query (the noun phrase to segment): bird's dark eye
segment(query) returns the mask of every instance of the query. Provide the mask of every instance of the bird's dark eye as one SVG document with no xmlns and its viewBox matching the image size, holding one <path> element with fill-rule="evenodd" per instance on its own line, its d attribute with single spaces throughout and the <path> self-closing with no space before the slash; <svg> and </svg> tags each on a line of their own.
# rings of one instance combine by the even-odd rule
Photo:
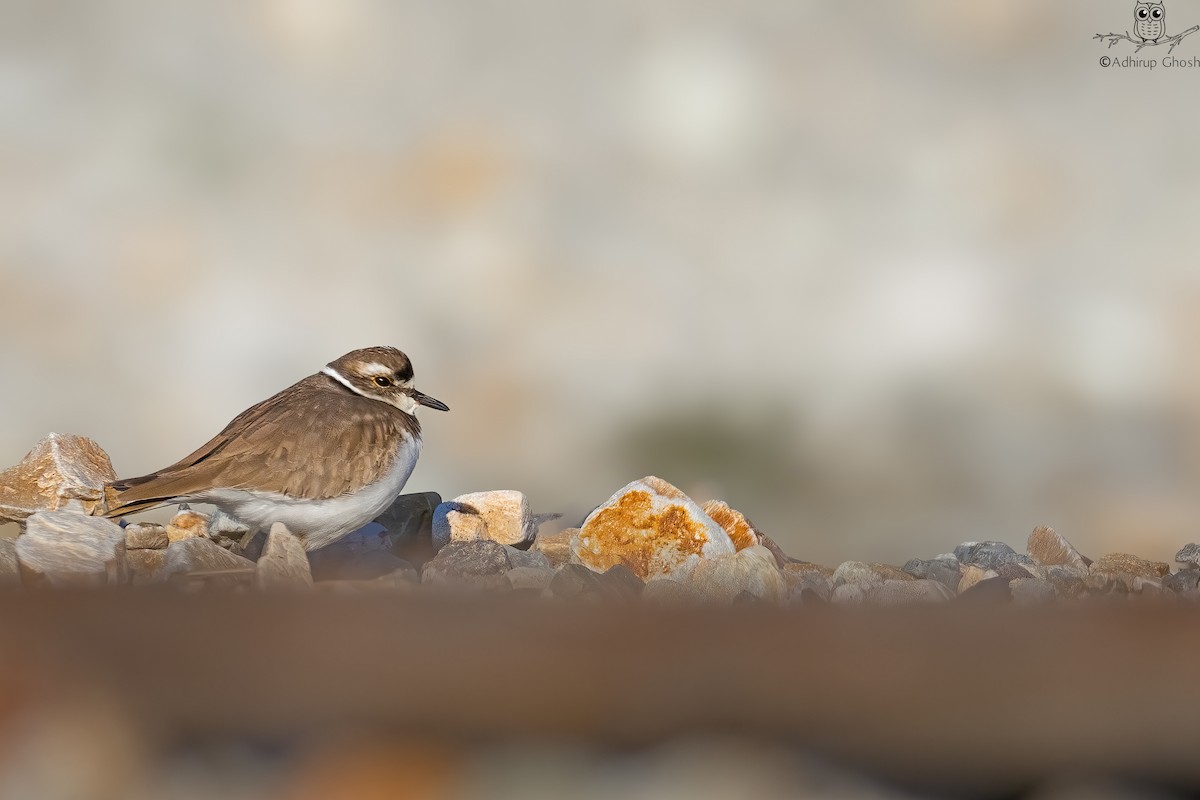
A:
<svg viewBox="0 0 1200 800">
<path fill-rule="evenodd" d="M 1144 8 L 1138 8 L 1137 11 L 1137 16 L 1142 19 L 1146 19 L 1148 16 L 1148 10 Z"/>
<path fill-rule="evenodd" d="M 1162 8 L 1157 8 L 1152 10 L 1151 14 L 1154 19 L 1158 19 L 1162 17 L 1164 13 Z"/>
<path fill-rule="evenodd" d="M 387 377 L 382 376 L 374 377 L 374 383 L 381 388 L 388 387 L 392 385 L 392 381 Z"/>
</svg>

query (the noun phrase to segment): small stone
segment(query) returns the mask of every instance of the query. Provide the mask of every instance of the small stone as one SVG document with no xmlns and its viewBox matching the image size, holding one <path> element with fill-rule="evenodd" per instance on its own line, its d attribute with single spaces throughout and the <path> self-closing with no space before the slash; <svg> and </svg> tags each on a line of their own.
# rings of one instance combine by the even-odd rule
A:
<svg viewBox="0 0 1200 800">
<path fill-rule="evenodd" d="M 634 600 L 639 598 L 644 588 L 644 581 L 625 565 L 615 565 L 599 575 L 601 584 L 609 597 L 615 600 Z"/>
<path fill-rule="evenodd" d="M 313 580 L 308 559 L 303 542 L 282 523 L 276 522 L 271 527 L 261 556 L 256 564 L 255 577 L 256 588 L 267 591 L 282 590 L 302 590 L 312 587 Z"/>
<path fill-rule="evenodd" d="M 869 566 L 881 580 L 913 581 L 916 578 L 902 569 L 891 565 L 872 562 Z"/>
<path fill-rule="evenodd" d="M 514 545 L 531 539 L 536 532 L 536 528 L 528 500 L 523 492 L 512 490 L 492 490 L 461 495 L 452 501 L 459 506 L 472 511 L 484 522 L 485 533 L 483 537 L 501 544 Z"/>
<path fill-rule="evenodd" d="M 980 582 L 988 579 L 998 577 L 998 574 L 992 570 L 988 570 L 976 565 L 970 565 L 963 568 L 957 591 L 960 595 L 967 591 Z"/>
<path fill-rule="evenodd" d="M 432 530 L 432 541 L 435 552 L 440 550 L 452 541 L 470 541 L 487 540 L 487 530 L 485 521 L 473 508 L 459 504 L 455 501 L 447 501 L 440 504 L 434 511 Z"/>
<path fill-rule="evenodd" d="M 236 554 L 255 560 L 260 556 L 266 537 L 264 531 L 251 531 L 250 527 L 235 518 L 216 508 L 207 519 L 206 535 L 221 546 Z"/>
<path fill-rule="evenodd" d="M 207 527 L 207 535 L 214 540 L 224 538 L 240 540 L 250 531 L 249 527 L 235 518 L 230 516 L 217 508 L 209 517 Z"/>
<path fill-rule="evenodd" d="M 914 605 L 944 602 L 954 597 L 954 593 L 941 582 L 930 579 L 917 579 L 909 576 L 902 580 L 887 579 L 867 592 L 867 600 L 872 603 L 887 606 Z"/>
<path fill-rule="evenodd" d="M 774 603 L 782 603 L 788 595 L 788 584 L 778 567 L 774 554 L 764 546 L 752 545 L 733 554 L 723 554 L 702 560 L 690 574 L 689 583 L 708 599 L 727 604 L 744 591 L 758 599 Z"/>
<path fill-rule="evenodd" d="M 1193 597 L 1200 594 L 1200 569 L 1185 569 L 1163 578 L 1163 587 L 1178 594 Z"/>
<path fill-rule="evenodd" d="M 126 551 L 126 560 L 132 585 L 139 586 L 159 582 L 165 579 L 164 573 L 167 562 L 167 551 L 163 549 L 139 549 Z"/>
<path fill-rule="evenodd" d="M 944 557 L 940 556 L 933 559 L 912 559 L 904 565 L 903 571 L 918 579 L 930 579 L 938 581 L 955 593 L 961 580 L 962 564 L 952 556 Z"/>
<path fill-rule="evenodd" d="M 543 553 L 532 550 L 523 550 L 509 546 L 505 546 L 510 562 L 514 568 L 521 567 L 529 567 L 541 569 L 553 569 L 553 566 L 548 558 Z"/>
<path fill-rule="evenodd" d="M 979 566 L 986 570 L 997 570 L 1001 565 L 1010 563 L 1029 564 L 1033 563 L 1031 558 L 1022 553 L 1018 553 L 1006 543 L 997 541 L 983 541 L 981 542 L 966 542 L 955 548 L 954 555 L 962 564 Z"/>
<path fill-rule="evenodd" d="M 16 539 L 0 538 L 0 590 L 19 587 L 21 583 L 19 564 L 16 549 Z"/>
<path fill-rule="evenodd" d="M 235 541 L 227 539 L 218 540 L 218 544 L 224 547 L 235 554 L 255 562 L 260 556 L 265 545 L 267 536 L 265 531 L 257 530 L 247 540 L 245 536 Z"/>
<path fill-rule="evenodd" d="M 165 551 L 136 551 L 141 552 L 165 552 L 165 563 L 160 571 L 148 577 L 148 582 L 160 582 L 168 580 L 201 582 L 205 585 L 221 588 L 230 588 L 245 584 L 254 578 L 255 562 L 232 553 L 207 538 L 193 536 L 172 542 Z"/>
<path fill-rule="evenodd" d="M 1144 559 L 1126 553 L 1109 553 L 1094 562 L 1089 569 L 1092 574 L 1124 574 L 1146 578 L 1160 579 L 1170 573 L 1170 566 L 1165 562 L 1157 562 Z"/>
<path fill-rule="evenodd" d="M 1055 565 L 1045 568 L 1045 579 L 1049 581 L 1054 585 L 1057 595 L 1062 598 L 1077 598 L 1085 591 L 1085 579 L 1089 576 L 1086 568 L 1071 566 Z"/>
<path fill-rule="evenodd" d="M 560 568 L 554 576 L 548 588 L 552 595 L 561 599 L 594 601 L 603 603 L 636 600 L 644 589 L 642 580 L 624 565 L 616 565 L 603 573 L 598 573 L 580 564 L 567 564 Z"/>
<path fill-rule="evenodd" d="M 573 537 L 579 533 L 580 528 L 566 528 L 556 532 L 548 533 L 540 531 L 536 534 L 531 550 L 544 554 L 553 566 L 557 567 L 568 562 L 570 558 L 570 543 Z"/>
<path fill-rule="evenodd" d="M 859 561 L 846 561 L 836 568 L 832 577 L 832 583 L 835 589 L 839 586 L 845 584 L 850 584 L 864 587 L 877 585 L 885 579 L 869 564 Z"/>
<path fill-rule="evenodd" d="M 126 550 L 140 550 L 147 549 L 151 550 L 164 549 L 169 545 L 169 538 L 165 527 L 156 523 L 139 523 L 126 526 L 124 530 Z"/>
<path fill-rule="evenodd" d="M 834 605 L 863 605 L 866 601 L 866 591 L 864 591 L 863 585 L 851 583 L 844 583 L 834 587 L 830 600 Z"/>
<path fill-rule="evenodd" d="M 1056 532 L 1053 528 L 1041 526 L 1034 529 L 1027 542 L 1027 553 L 1035 564 L 1045 566 L 1060 565 L 1086 568 L 1088 562 L 1066 538 Z"/>
<path fill-rule="evenodd" d="M 683 608 L 699 606 L 706 601 L 704 595 L 689 585 L 666 577 L 659 577 L 645 583 L 641 596 L 644 601 L 657 605 L 674 608 Z"/>
<path fill-rule="evenodd" d="M 208 536 L 208 516 L 188 509 L 179 511 L 167 524 L 166 531 L 169 541 L 173 543 L 189 538 Z"/>
<path fill-rule="evenodd" d="M 1130 584 L 1130 588 L 1133 593 L 1149 595 L 1161 595 L 1163 591 L 1163 581 L 1159 579 L 1147 578 L 1140 576 L 1134 576 Z"/>
<path fill-rule="evenodd" d="M 580 531 L 571 541 L 571 561 L 600 572 L 619 564 L 626 566 L 643 581 L 655 575 L 682 574 L 693 569 L 700 559 L 736 551 L 727 533 L 701 510 L 697 504 L 678 489 L 660 478 L 649 476 L 626 485 L 586 518 Z"/>
<path fill-rule="evenodd" d="M 779 567 L 791 560 L 774 541 L 760 531 L 740 512 L 732 508 L 724 501 L 710 500 L 702 505 L 702 510 L 727 533 L 738 551 L 758 545 L 766 547 L 773 555 Z"/>
<path fill-rule="evenodd" d="M 1189 543 L 1182 548 L 1175 554 L 1175 562 L 1195 567 L 1200 567 L 1200 543 Z"/>
<path fill-rule="evenodd" d="M 1088 596 L 1119 595 L 1126 595 L 1130 590 L 1126 579 L 1132 579 L 1133 576 L 1123 576 L 1112 573 L 1091 573 L 1083 581 L 1084 593 Z"/>
<path fill-rule="evenodd" d="M 529 566 L 517 566 L 505 573 L 514 590 L 529 589 L 540 591 L 547 589 L 555 576 L 554 569 Z"/>
<path fill-rule="evenodd" d="M 25 532 L 16 540 L 16 552 L 24 586 L 35 587 L 71 588 L 119 585 L 128 582 L 124 530 L 110 520 L 69 511 L 40 511 L 29 516 L 25 523 Z"/>
<path fill-rule="evenodd" d="M 997 576 L 1008 581 L 1023 579 L 1040 576 L 1033 573 L 1039 569 L 1036 565 L 1027 565 L 1012 562 L 1002 564 L 994 570 Z"/>
<path fill-rule="evenodd" d="M 1055 584 L 1048 580 L 1037 578 L 1020 578 L 1010 582 L 1009 587 L 1013 601 L 1016 605 L 1041 605 L 1053 602 L 1056 597 Z"/>
<path fill-rule="evenodd" d="M 486 589 L 498 589 L 511 587 L 505 574 L 512 567 L 505 546 L 489 540 L 451 542 L 441 549 L 432 561 L 425 564 L 422 574 L 422 583 L 438 585 L 466 585 Z"/>
<path fill-rule="evenodd" d="M 104 486 L 117 478 L 107 454 L 92 440 L 77 435 L 49 433 L 16 465 L 0 473 L 0 521 L 22 522 L 33 513 L 42 510 L 60 510 L 71 500 L 79 501 L 85 514 L 93 514 L 104 502 Z"/>
<path fill-rule="evenodd" d="M 810 573 L 815 573 L 829 580 L 832 579 L 835 569 L 809 562 L 799 561 L 791 561 L 781 566 L 781 571 L 791 586 L 797 583 Z"/>
</svg>

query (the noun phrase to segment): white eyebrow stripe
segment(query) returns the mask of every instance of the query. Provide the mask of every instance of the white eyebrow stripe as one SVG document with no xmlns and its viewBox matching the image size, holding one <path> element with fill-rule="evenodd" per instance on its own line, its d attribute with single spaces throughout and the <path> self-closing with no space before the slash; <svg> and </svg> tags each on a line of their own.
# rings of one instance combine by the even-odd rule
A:
<svg viewBox="0 0 1200 800">
<path fill-rule="evenodd" d="M 364 373 L 375 375 L 382 375 L 391 376 L 393 371 L 385 365 L 375 362 L 361 364 Z"/>
<path fill-rule="evenodd" d="M 347 388 L 358 395 L 366 397 L 364 393 L 354 386 L 332 367 L 327 365 L 320 371 L 333 378 Z"/>
</svg>

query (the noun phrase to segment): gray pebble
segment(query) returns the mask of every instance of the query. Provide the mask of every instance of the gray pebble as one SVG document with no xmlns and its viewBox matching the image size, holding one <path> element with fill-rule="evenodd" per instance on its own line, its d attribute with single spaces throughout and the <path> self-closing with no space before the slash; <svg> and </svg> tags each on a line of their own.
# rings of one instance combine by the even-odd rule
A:
<svg viewBox="0 0 1200 800">
<path fill-rule="evenodd" d="M 1015 563 L 1020 564 L 1033 564 L 1032 559 L 1022 553 L 1018 553 L 1006 543 L 997 541 L 983 541 L 981 542 L 966 542 L 955 548 L 954 555 L 963 564 L 980 566 L 985 569 L 998 570 L 1002 565 Z"/>
<path fill-rule="evenodd" d="M 505 545 L 509 560 L 514 568 L 523 567 L 550 570 L 553 566 L 549 558 L 542 552 L 534 550 L 524 550 Z"/>
<path fill-rule="evenodd" d="M 938 581 L 955 593 L 961 578 L 961 563 L 952 555 L 948 555 L 926 560 L 922 559 L 912 559 L 904 565 L 903 570 L 919 579 L 930 579 Z"/>
<path fill-rule="evenodd" d="M 453 541 L 441 548 L 436 557 L 425 565 L 422 575 L 422 582 L 437 584 L 466 584 L 485 589 L 508 588 L 510 584 L 504 574 L 512 567 L 505 546 L 489 540 L 474 540 L 470 541 Z"/>
<path fill-rule="evenodd" d="M 1185 596 L 1194 597 L 1200 595 L 1200 569 L 1184 569 L 1165 577 L 1162 582 L 1163 588 Z"/>
<path fill-rule="evenodd" d="M 1185 564 L 1194 567 L 1200 567 L 1200 543 L 1189 543 L 1179 550 L 1175 556 L 1175 561 L 1181 564 Z"/>
</svg>

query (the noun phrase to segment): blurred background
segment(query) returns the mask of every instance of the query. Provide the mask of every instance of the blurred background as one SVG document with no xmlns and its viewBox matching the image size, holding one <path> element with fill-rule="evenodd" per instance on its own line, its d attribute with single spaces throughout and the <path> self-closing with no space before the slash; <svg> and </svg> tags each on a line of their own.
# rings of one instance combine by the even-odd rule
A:
<svg viewBox="0 0 1200 800">
<path fill-rule="evenodd" d="M 1192 236 L 1200 208 L 1195 69 L 1101 69 L 1099 57 L 1131 55 L 1128 42 L 1108 51 L 1092 34 L 1132 28 L 1131 2 L 744 2 L 385 2 L 381 0 L 209 0 L 66 2 L 4 0 L 0 5 L 0 363 L 5 385 L 0 465 L 15 463 L 48 430 L 89 435 L 106 448 L 123 477 L 162 467 L 200 445 L 240 411 L 356 346 L 395 344 L 414 358 L 418 386 L 454 410 L 424 415 L 426 450 L 407 490 L 524 489 L 537 511 L 561 511 L 570 525 L 628 481 L 655 473 L 701 499 L 726 498 L 797 557 L 834 564 L 847 558 L 896 562 L 946 551 L 965 539 L 999 538 L 1020 547 L 1035 524 L 1051 524 L 1092 557 L 1115 549 L 1168 560 L 1200 523 L 1200 386 L 1191 354 L 1200 342 L 1200 275 Z M 1168 33 L 1200 23 L 1200 1 L 1172 0 Z M 1200 34 L 1175 49 L 1182 60 L 1200 55 Z"/>
</svg>

